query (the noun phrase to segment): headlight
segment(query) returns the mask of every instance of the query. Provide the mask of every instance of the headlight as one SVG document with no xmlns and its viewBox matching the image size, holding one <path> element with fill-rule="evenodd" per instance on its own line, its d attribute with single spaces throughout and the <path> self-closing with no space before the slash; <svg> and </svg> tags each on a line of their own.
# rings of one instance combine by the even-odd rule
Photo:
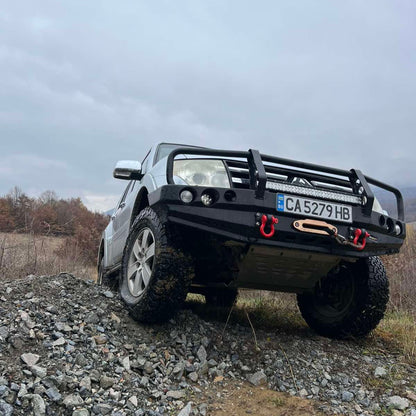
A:
<svg viewBox="0 0 416 416">
<path fill-rule="evenodd" d="M 192 186 L 208 186 L 224 188 L 230 188 L 230 181 L 224 164 L 222 160 L 196 159 L 189 159 L 185 160 L 177 160 L 174 162 L 173 175 L 177 184 L 181 180 Z"/>
</svg>

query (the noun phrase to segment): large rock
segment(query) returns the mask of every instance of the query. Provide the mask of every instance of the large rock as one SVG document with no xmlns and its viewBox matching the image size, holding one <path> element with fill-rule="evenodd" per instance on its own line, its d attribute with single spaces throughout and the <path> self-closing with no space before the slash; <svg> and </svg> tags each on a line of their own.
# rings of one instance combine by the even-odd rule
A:
<svg viewBox="0 0 416 416">
<path fill-rule="evenodd" d="M 255 373 L 248 375 L 247 378 L 248 381 L 255 386 L 258 386 L 267 384 L 267 377 L 262 370 Z"/>
<path fill-rule="evenodd" d="M 342 392 L 342 401 L 349 402 L 351 402 L 354 398 L 354 394 L 350 392 L 345 390 L 345 391 Z"/>
<path fill-rule="evenodd" d="M 36 354 L 30 353 L 25 353 L 20 356 L 20 357 L 23 362 L 29 367 L 31 367 L 35 365 L 39 360 L 40 356 Z"/>
<path fill-rule="evenodd" d="M 116 382 L 117 381 L 113 378 L 104 375 L 100 377 L 100 386 L 105 389 L 112 387 Z"/>
<path fill-rule="evenodd" d="M 409 407 L 409 403 L 408 399 L 400 397 L 401 396 L 393 396 L 388 399 L 388 406 L 392 407 L 392 408 L 400 410 L 404 410 Z"/>
<path fill-rule="evenodd" d="M 383 367 L 376 367 L 375 371 L 374 372 L 375 377 L 385 377 L 387 374 L 387 370 Z"/>
<path fill-rule="evenodd" d="M 7 327 L 5 326 L 0 326 L 0 341 L 6 341 L 9 335 L 9 331 Z"/>
<path fill-rule="evenodd" d="M 200 362 L 202 363 L 206 362 L 207 357 L 207 353 L 205 348 L 202 344 L 197 351 L 197 356 Z"/>
<path fill-rule="evenodd" d="M 180 412 L 177 416 L 189 416 L 191 415 L 192 407 L 191 402 L 188 402 L 187 404 Z"/>
<path fill-rule="evenodd" d="M 49 399 L 53 401 L 57 401 L 61 400 L 62 397 L 59 391 L 54 387 L 50 387 L 45 392 Z"/>
<path fill-rule="evenodd" d="M 110 414 L 113 409 L 113 407 L 109 405 L 102 403 L 100 403 L 93 406 L 93 413 L 95 413 L 101 415 L 105 415 Z"/>
<path fill-rule="evenodd" d="M 12 406 L 4 401 L 5 400 L 0 400 L 0 415 L 5 416 L 12 416 L 13 412 L 13 406 Z"/>
<path fill-rule="evenodd" d="M 47 373 L 47 369 L 46 368 L 35 365 L 34 365 L 30 367 L 30 371 L 37 377 L 41 378 L 41 379 L 46 377 Z"/>
<path fill-rule="evenodd" d="M 166 393 L 166 396 L 173 399 L 178 400 L 184 397 L 185 397 L 185 393 L 183 391 L 177 390 L 171 390 Z"/>
<path fill-rule="evenodd" d="M 38 394 L 33 394 L 31 400 L 32 407 L 34 416 L 41 416 L 45 415 L 46 411 L 46 406 L 44 401 L 42 397 Z"/>
<path fill-rule="evenodd" d="M 79 405 L 83 404 L 83 400 L 78 393 L 74 393 L 76 394 L 71 394 L 65 397 L 63 401 L 63 404 L 68 408 L 72 408 Z"/>
<path fill-rule="evenodd" d="M 90 414 L 88 410 L 84 408 L 80 409 L 77 409 L 73 411 L 72 416 L 89 416 Z"/>
<path fill-rule="evenodd" d="M 79 385 L 81 388 L 83 387 L 89 391 L 91 390 L 91 378 L 87 376 L 85 376 L 80 380 Z"/>
</svg>

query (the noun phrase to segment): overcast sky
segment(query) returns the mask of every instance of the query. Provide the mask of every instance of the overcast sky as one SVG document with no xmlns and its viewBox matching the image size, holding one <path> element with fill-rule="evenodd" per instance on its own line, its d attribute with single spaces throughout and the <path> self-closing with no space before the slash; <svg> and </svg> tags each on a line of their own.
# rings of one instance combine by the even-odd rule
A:
<svg viewBox="0 0 416 416">
<path fill-rule="evenodd" d="M 55 190 L 60 197 L 80 196 L 89 208 L 104 210 L 111 208 L 126 184 L 112 178 L 112 169 L 118 159 L 141 159 L 154 142 L 163 140 L 233 149 L 258 148 L 261 152 L 345 168 L 357 167 L 374 177 L 402 186 L 415 185 L 416 170 L 416 1 L 301 1 L 202 1 L 76 0 L 66 1 L 18 1 L 0 0 L 0 195 L 17 185 L 32 196 L 48 189 Z"/>
</svg>

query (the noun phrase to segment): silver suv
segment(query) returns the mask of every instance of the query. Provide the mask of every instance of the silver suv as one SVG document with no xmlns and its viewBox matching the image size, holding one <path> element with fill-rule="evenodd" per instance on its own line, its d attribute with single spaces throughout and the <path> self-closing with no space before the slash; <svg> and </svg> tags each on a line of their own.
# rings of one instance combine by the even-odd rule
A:
<svg viewBox="0 0 416 416">
<path fill-rule="evenodd" d="M 365 175 L 356 169 L 345 170 L 260 154 L 257 150 L 229 151 L 160 142 L 152 148 L 141 163 L 137 161 L 119 161 L 115 167 L 114 177 L 129 182 L 103 234 L 98 257 L 99 282 L 119 287 L 119 293 L 135 319 L 146 322 L 162 321 L 168 318 L 181 306 L 189 291 L 204 294 L 208 303 L 221 306 L 233 305 L 240 287 L 297 293 L 300 310 L 307 323 L 320 334 L 333 337 L 364 336 L 374 329 L 384 314 L 388 298 L 388 281 L 379 255 L 397 253 L 405 238 L 403 198 L 397 189 Z M 373 193 L 374 186 L 394 194 L 397 202 L 397 218 L 384 212 Z"/>
</svg>

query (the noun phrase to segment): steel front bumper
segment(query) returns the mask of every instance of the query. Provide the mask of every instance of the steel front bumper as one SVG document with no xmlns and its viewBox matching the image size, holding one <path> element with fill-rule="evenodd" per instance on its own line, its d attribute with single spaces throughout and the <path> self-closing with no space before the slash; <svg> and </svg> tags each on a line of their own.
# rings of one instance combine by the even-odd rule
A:
<svg viewBox="0 0 416 416">
<path fill-rule="evenodd" d="M 165 185 L 149 195 L 150 205 L 166 214 L 169 222 L 214 234 L 226 240 L 231 240 L 251 244 L 257 244 L 284 249 L 290 249 L 322 253 L 346 257 L 365 257 L 376 255 L 397 253 L 403 243 L 405 236 L 405 224 L 394 219 L 387 218 L 400 226 L 402 232 L 397 236 L 393 231 L 380 223 L 386 223 L 386 216 L 382 222 L 379 213 L 373 212 L 368 215 L 364 214 L 361 206 L 352 206 L 353 224 L 330 222 L 338 228 L 338 233 L 347 237 L 351 236 L 354 229 L 366 229 L 371 235 L 373 239 L 368 239 L 365 248 L 361 250 L 339 244 L 332 236 L 305 233 L 295 229 L 294 224 L 296 220 L 306 219 L 306 217 L 276 211 L 276 192 L 266 191 L 262 199 L 256 198 L 256 191 L 251 189 L 235 189 L 229 190 L 220 188 L 189 187 L 181 185 Z M 278 219 L 273 236 L 268 239 L 261 234 L 258 219 L 260 214 L 272 215 Z M 208 188 L 215 196 L 215 202 L 209 206 L 205 206 L 201 200 L 201 196 Z M 185 189 L 190 189 L 195 197 L 191 203 L 183 203 L 179 194 Z"/>
</svg>

